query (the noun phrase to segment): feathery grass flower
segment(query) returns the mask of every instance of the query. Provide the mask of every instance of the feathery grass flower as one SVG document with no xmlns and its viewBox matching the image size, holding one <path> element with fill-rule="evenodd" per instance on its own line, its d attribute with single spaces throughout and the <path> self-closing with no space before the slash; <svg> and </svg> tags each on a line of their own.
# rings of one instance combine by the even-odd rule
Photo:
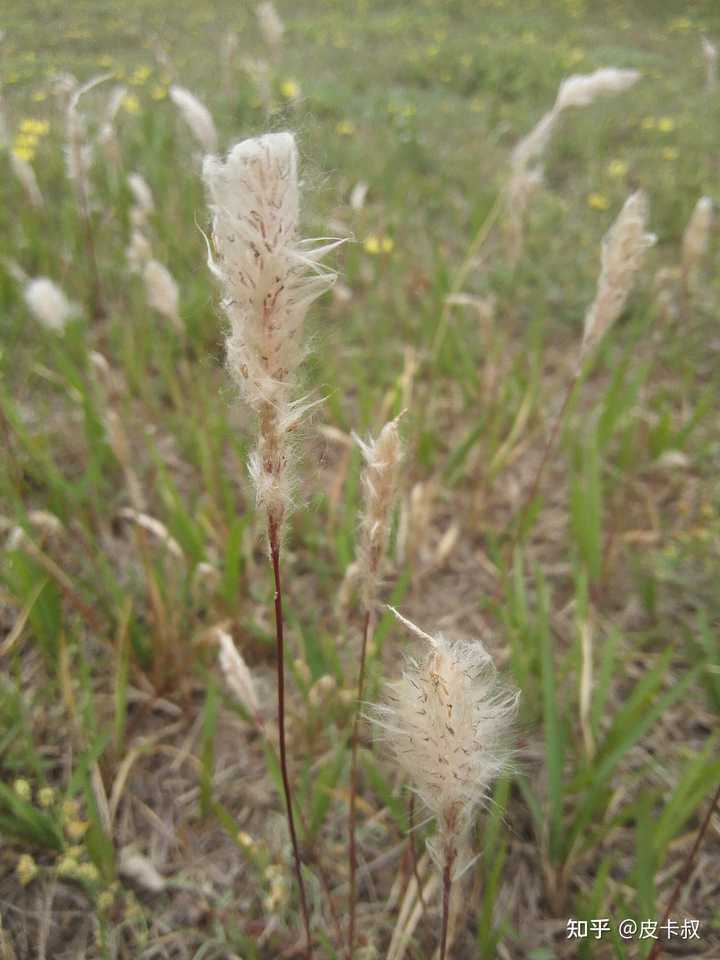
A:
<svg viewBox="0 0 720 960">
<path fill-rule="evenodd" d="M 62 333 L 69 319 L 78 313 L 79 308 L 68 300 L 64 293 L 53 281 L 46 277 L 38 277 L 29 281 L 24 288 L 24 300 L 31 311 L 47 330 Z"/>
<path fill-rule="evenodd" d="M 599 341 L 618 318 L 628 299 L 647 249 L 655 243 L 655 236 L 646 232 L 649 209 L 647 197 L 643 191 L 636 191 L 626 201 L 620 213 L 603 240 L 602 247 L 602 265 L 595 298 L 586 316 L 580 355 L 581 361 Z"/>
<path fill-rule="evenodd" d="M 176 106 L 201 147 L 206 154 L 212 154 L 217 150 L 218 138 L 213 118 L 208 108 L 196 96 L 186 89 L 177 85 L 172 85 L 169 90 L 170 98 Z"/>
<path fill-rule="evenodd" d="M 714 217 L 713 203 L 710 197 L 704 195 L 697 202 L 683 236 L 682 245 L 682 273 L 686 288 L 691 285 L 707 250 Z"/>
<path fill-rule="evenodd" d="M 179 315 L 179 292 L 178 287 L 169 270 L 161 263 L 153 258 L 145 262 L 144 273 L 144 278 L 147 297 L 149 305 L 170 321 L 176 332 L 182 332 L 182 322 Z"/>
<path fill-rule="evenodd" d="M 470 837 L 477 814 L 487 801 L 492 782 L 511 767 L 512 735 L 519 695 L 502 681 L 496 672 L 490 656 L 479 641 L 449 640 L 441 634 L 431 636 L 393 610 L 399 621 L 428 644 L 428 651 L 418 658 L 409 658 L 401 679 L 387 684 L 387 693 L 384 703 L 372 706 L 370 715 L 399 766 L 409 778 L 415 791 L 431 816 L 437 819 L 437 834 L 428 844 L 429 854 L 441 869 L 450 865 L 452 877 L 458 877 L 471 862 Z"/>
<path fill-rule="evenodd" d="M 226 158 L 206 157 L 203 170 L 213 216 L 212 229 L 215 256 L 209 253 L 209 267 L 222 283 L 225 295 L 223 305 L 230 323 L 227 345 L 227 365 L 244 401 L 257 413 L 260 424 L 259 444 L 249 463 L 260 504 L 266 508 L 271 526 L 279 532 L 290 505 L 292 477 L 288 439 L 311 403 L 294 397 L 300 365 L 306 349 L 303 340 L 304 319 L 309 306 L 335 283 L 335 273 L 321 266 L 320 261 L 338 242 L 320 243 L 298 240 L 299 197 L 296 144 L 291 133 L 276 133 L 244 141 L 234 146 Z"/>
</svg>

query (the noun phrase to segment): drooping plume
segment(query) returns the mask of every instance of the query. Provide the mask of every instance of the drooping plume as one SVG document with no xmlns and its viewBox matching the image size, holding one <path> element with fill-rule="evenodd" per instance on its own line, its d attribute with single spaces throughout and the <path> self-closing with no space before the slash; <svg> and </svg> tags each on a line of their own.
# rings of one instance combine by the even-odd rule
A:
<svg viewBox="0 0 720 960">
<path fill-rule="evenodd" d="M 115 129 L 115 120 L 119 109 L 122 104 L 128 89 L 123 85 L 117 85 L 111 92 L 101 124 L 98 132 L 97 141 L 103 154 L 106 163 L 116 174 L 119 170 L 121 162 L 120 146 Z"/>
<path fill-rule="evenodd" d="M 177 107 L 205 154 L 212 154 L 217 150 L 218 139 L 214 122 L 209 109 L 193 94 L 181 86 L 173 85 L 169 91 L 170 98 Z"/>
<path fill-rule="evenodd" d="M 626 201 L 620 213 L 603 240 L 602 247 L 602 265 L 595 298 L 586 316 L 580 355 L 581 361 L 587 355 L 619 317 L 632 290 L 647 249 L 655 243 L 655 236 L 646 232 L 649 209 L 647 197 L 643 191 L 636 191 Z"/>
<path fill-rule="evenodd" d="M 297 239 L 299 207 L 297 153 L 294 137 L 289 133 L 276 133 L 244 141 L 234 146 L 226 158 L 206 157 L 203 170 L 212 212 L 212 237 L 215 256 L 209 255 L 209 266 L 222 283 L 224 294 L 223 305 L 230 323 L 227 345 L 227 364 L 243 398 L 259 417 L 260 438 L 249 465 L 260 503 L 266 508 L 270 524 L 279 530 L 290 502 L 291 475 L 288 436 L 310 404 L 295 396 L 298 370 L 306 349 L 303 338 L 304 319 L 309 306 L 333 284 L 336 275 L 319 263 L 336 242 L 322 244 Z"/>
<path fill-rule="evenodd" d="M 449 640 L 442 635 L 430 636 L 393 610 L 400 621 L 427 644 L 427 651 L 417 658 L 409 658 L 400 680 L 388 684 L 384 703 L 372 707 L 370 716 L 401 770 L 405 773 L 429 814 L 437 820 L 437 834 L 428 844 L 428 851 L 441 869 L 450 865 L 453 876 L 458 876 L 471 860 L 470 837 L 477 814 L 487 801 L 492 782 L 511 766 L 513 729 L 519 695 L 500 679 L 489 655 L 479 641 Z"/>
</svg>

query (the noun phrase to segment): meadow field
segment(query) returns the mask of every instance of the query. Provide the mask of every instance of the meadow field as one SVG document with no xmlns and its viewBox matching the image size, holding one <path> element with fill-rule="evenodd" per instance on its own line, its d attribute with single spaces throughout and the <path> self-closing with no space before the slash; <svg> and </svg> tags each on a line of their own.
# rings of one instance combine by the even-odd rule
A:
<svg viewBox="0 0 720 960">
<path fill-rule="evenodd" d="M 0 8 L 0 960 L 605 960 L 638 957 L 720 958 L 720 249 L 710 202 L 720 202 L 720 5 L 712 0 L 275 0 L 278 20 L 246 0 L 4 0 Z M 308 309 L 300 394 L 315 403 L 296 430 L 294 508 L 273 554 L 271 507 L 257 501 L 248 466 L 259 422 L 226 369 L 227 312 L 234 304 L 207 261 L 223 263 L 209 203 L 209 151 L 223 157 L 240 140 L 291 130 L 300 163 L 300 237 L 342 240 L 315 266 L 315 247 L 300 248 L 312 283 L 329 287 Z M 471 799 L 463 871 L 442 856 L 443 818 L 432 816 L 451 772 L 434 779 L 402 757 L 424 748 L 376 706 L 427 675 L 423 701 L 451 697 L 443 659 L 483 646 L 496 667 L 460 676 L 463 692 L 500 682 L 514 710 L 497 713 L 502 753 Z M 629 276 L 619 315 L 594 337 L 585 317 L 603 307 L 613 240 L 604 238 L 631 196 L 642 213 L 637 266 L 623 248 L 615 269 Z M 287 756 L 298 850 L 290 842 L 277 718 L 277 649 L 284 649 Z M 614 92 L 571 97 L 561 81 L 607 67 L 626 72 Z M 565 96 L 528 165 L 516 148 Z M 493 753 L 479 735 L 497 702 L 472 713 L 470 751 Z M 394 479 L 370 438 L 391 430 Z M 276 573 L 281 559 L 285 641 L 278 647 Z M 181 106 L 187 89 L 210 113 Z M 431 637 L 414 636 L 388 605 Z"/>
</svg>

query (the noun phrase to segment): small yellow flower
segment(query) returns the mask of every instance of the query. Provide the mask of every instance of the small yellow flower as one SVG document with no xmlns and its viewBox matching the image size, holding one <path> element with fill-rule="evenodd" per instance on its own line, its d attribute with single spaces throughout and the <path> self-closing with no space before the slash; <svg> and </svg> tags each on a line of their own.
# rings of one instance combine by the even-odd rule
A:
<svg viewBox="0 0 720 960">
<path fill-rule="evenodd" d="M 393 239 L 387 236 L 383 236 L 380 241 L 382 253 L 391 253 L 394 248 L 394 243 Z"/>
<path fill-rule="evenodd" d="M 111 908 L 114 902 L 114 895 L 113 891 L 108 889 L 101 892 L 97 898 L 97 906 L 100 912 L 105 913 Z"/>
<path fill-rule="evenodd" d="M 352 136 L 356 131 L 355 124 L 349 120 L 340 120 L 336 126 L 336 132 L 342 136 Z"/>
<path fill-rule="evenodd" d="M 24 779 L 16 779 L 13 785 L 14 790 L 18 797 L 19 797 L 23 800 L 30 800 L 32 796 L 32 789 L 30 783 Z"/>
<path fill-rule="evenodd" d="M 658 123 L 658 128 L 660 132 L 667 133 L 672 132 L 675 128 L 675 124 L 674 120 L 670 117 L 661 117 Z"/>
<path fill-rule="evenodd" d="M 168 93 L 167 88 L 161 85 L 157 85 L 152 88 L 150 96 L 154 101 L 159 101 L 167 98 Z"/>
<path fill-rule="evenodd" d="M 670 162 L 676 160 L 678 156 L 678 150 L 673 147 L 664 147 L 661 152 L 661 155 L 663 159 Z"/>
<path fill-rule="evenodd" d="M 590 193 L 587 198 L 587 204 L 592 209 L 600 211 L 604 211 L 608 209 L 609 205 L 609 201 L 603 194 L 597 193 Z"/>
<path fill-rule="evenodd" d="M 136 115 L 140 113 L 140 103 L 137 97 L 131 94 L 127 94 L 123 100 L 123 107 L 130 115 Z"/>
<path fill-rule="evenodd" d="M 294 79 L 286 79 L 281 84 L 280 91 L 284 99 L 291 100 L 297 99 L 300 95 L 300 86 Z"/>
<path fill-rule="evenodd" d="M 656 129 L 657 123 L 656 119 L 651 116 L 647 116 L 642 119 L 641 124 L 641 128 L 644 130 L 652 130 Z"/>
<path fill-rule="evenodd" d="M 47 93 L 42 90 L 36 90 L 32 95 L 32 101 L 39 103 L 45 101 L 47 98 Z"/>
<path fill-rule="evenodd" d="M 584 60 L 586 55 L 584 50 L 580 48 L 573 48 L 568 52 L 567 61 L 568 66 L 572 66 L 576 65 Z"/>
<path fill-rule="evenodd" d="M 365 251 L 372 255 L 377 255 L 380 251 L 380 241 L 377 235 L 371 234 L 365 239 L 364 246 Z"/>
<path fill-rule="evenodd" d="M 623 178 L 626 174 L 628 170 L 628 165 L 623 160 L 615 159 L 610 162 L 607 169 L 610 177 L 618 179 Z"/>
<path fill-rule="evenodd" d="M 62 814 L 64 822 L 77 819 L 79 814 L 79 805 L 77 801 L 73 799 L 67 799 L 63 801 L 62 808 Z"/>
<path fill-rule="evenodd" d="M 151 72 L 150 68 L 144 65 L 135 69 L 135 70 L 129 79 L 130 84 L 140 86 L 144 84 L 150 76 Z"/>
<path fill-rule="evenodd" d="M 70 840 L 80 841 L 85 835 L 89 827 L 89 821 L 77 819 L 78 820 L 70 820 L 65 823 L 65 831 Z"/>
<path fill-rule="evenodd" d="M 55 791 L 50 787 L 43 787 L 38 792 L 37 798 L 40 806 L 46 809 L 53 805 L 55 798 Z"/>
<path fill-rule="evenodd" d="M 57 865 L 57 871 L 59 876 L 70 876 L 75 875 L 78 869 L 78 863 L 73 857 L 65 855 L 61 858 Z"/>
<path fill-rule="evenodd" d="M 18 880 L 23 887 L 27 886 L 34 878 L 38 872 L 38 868 L 32 856 L 24 854 L 19 857 L 16 867 L 16 873 Z"/>
<path fill-rule="evenodd" d="M 686 32 L 692 29 L 692 21 L 686 17 L 677 17 L 669 22 L 668 27 L 669 32 Z"/>
<path fill-rule="evenodd" d="M 78 879 L 93 884 L 99 880 L 99 872 L 93 863 L 86 862 L 86 863 L 79 864 L 76 873 Z"/>
</svg>

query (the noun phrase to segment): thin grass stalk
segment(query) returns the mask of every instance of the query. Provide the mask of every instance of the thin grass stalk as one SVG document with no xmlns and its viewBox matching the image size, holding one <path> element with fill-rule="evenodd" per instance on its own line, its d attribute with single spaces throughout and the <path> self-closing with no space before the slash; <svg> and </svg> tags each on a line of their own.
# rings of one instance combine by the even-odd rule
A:
<svg viewBox="0 0 720 960">
<path fill-rule="evenodd" d="M 666 925 L 674 909 L 683 887 L 689 878 L 697 855 L 705 835 L 708 830 L 714 811 L 720 804 L 720 783 L 714 794 L 708 810 L 691 849 L 688 854 L 659 926 L 661 928 Z M 661 954 L 660 940 L 655 940 L 646 960 L 656 960 Z"/>
<path fill-rule="evenodd" d="M 447 851 L 445 864 L 443 870 L 442 924 L 441 927 L 440 950 L 440 960 L 446 960 L 451 895 L 452 891 L 452 871 L 455 857 L 454 850 Z"/>
<path fill-rule="evenodd" d="M 281 773 L 285 798 L 288 825 L 293 853 L 295 871 L 300 895 L 301 909 L 306 936 L 306 957 L 311 960 L 313 954 L 307 898 L 302 873 L 302 863 L 294 819 L 292 793 L 287 765 L 287 758 L 285 724 L 285 700 L 284 663 L 285 655 L 281 573 L 280 572 L 280 539 L 278 525 L 269 517 L 268 522 L 268 535 L 275 586 L 274 603 L 276 635 L 277 701 L 278 729 Z"/>
<path fill-rule="evenodd" d="M 349 915 L 348 932 L 348 955 L 351 959 L 354 955 L 355 940 L 356 898 L 357 882 L 356 823 L 358 759 L 360 708 L 364 694 L 367 646 L 373 631 L 371 612 L 368 608 L 364 616 L 362 632 L 362 641 L 357 692 L 357 704 L 354 717 L 351 741 L 351 760 L 349 818 L 349 896 L 348 911 Z"/>
</svg>

